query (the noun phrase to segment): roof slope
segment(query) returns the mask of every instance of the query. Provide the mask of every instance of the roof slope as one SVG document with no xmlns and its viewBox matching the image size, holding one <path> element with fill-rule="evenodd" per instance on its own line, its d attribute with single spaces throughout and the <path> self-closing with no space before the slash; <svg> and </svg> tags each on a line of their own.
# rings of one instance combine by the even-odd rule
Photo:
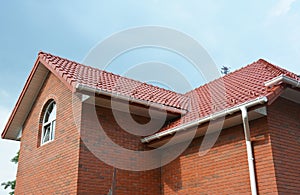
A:
<svg viewBox="0 0 300 195">
<path fill-rule="evenodd" d="M 111 93 L 120 94 L 132 98 L 156 103 L 180 109 L 187 110 L 188 106 L 188 98 L 181 94 L 145 83 L 131 79 L 120 76 L 109 72 L 88 66 L 83 65 L 79 63 L 53 55 L 48 53 L 40 52 L 39 55 L 40 60 L 46 64 L 57 73 L 60 77 L 64 79 L 72 90 L 75 91 L 78 84 L 82 84 L 92 88 L 97 89 Z"/>
<path fill-rule="evenodd" d="M 300 79 L 297 75 L 293 73 L 272 64 L 262 59 L 261 59 L 249 65 L 222 77 L 197 88 L 185 94 L 191 101 L 191 108 L 188 113 L 179 120 L 173 122 L 163 129 L 160 132 L 203 118 L 215 113 L 256 99 L 264 96 L 268 97 L 269 101 L 278 94 L 279 86 L 270 89 L 266 87 L 264 83 L 280 75 L 284 75 L 299 81 Z"/>
</svg>

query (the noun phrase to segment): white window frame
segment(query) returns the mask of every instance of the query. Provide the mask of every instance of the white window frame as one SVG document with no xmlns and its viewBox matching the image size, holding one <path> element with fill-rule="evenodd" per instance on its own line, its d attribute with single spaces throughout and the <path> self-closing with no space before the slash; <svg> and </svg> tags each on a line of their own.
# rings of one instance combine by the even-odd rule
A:
<svg viewBox="0 0 300 195">
<path fill-rule="evenodd" d="M 56 103 L 53 99 L 48 105 L 46 109 L 45 110 L 43 118 L 42 128 L 41 139 L 41 145 L 43 145 L 50 142 L 54 140 L 55 131 L 56 119 Z M 49 114 L 49 117 L 47 122 L 45 122 L 47 113 L 48 114 Z M 51 113 L 49 113 L 49 109 L 53 104 L 53 107 Z"/>
</svg>

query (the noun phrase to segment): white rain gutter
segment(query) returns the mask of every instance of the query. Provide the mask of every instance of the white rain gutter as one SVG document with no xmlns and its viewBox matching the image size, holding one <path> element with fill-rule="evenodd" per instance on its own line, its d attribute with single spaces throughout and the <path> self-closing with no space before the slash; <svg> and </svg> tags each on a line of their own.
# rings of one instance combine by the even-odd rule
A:
<svg viewBox="0 0 300 195">
<path fill-rule="evenodd" d="M 280 76 L 274 78 L 264 83 L 266 87 L 271 87 L 275 85 L 280 84 L 282 82 L 288 84 L 289 84 L 295 87 L 300 88 L 300 81 L 298 81 L 289 77 L 288 77 L 284 75 L 280 75 Z"/>
<path fill-rule="evenodd" d="M 268 101 L 267 97 L 263 96 L 251 101 L 246 102 L 242 104 L 236 106 L 211 115 L 197 120 L 168 130 L 161 132 L 155 134 L 141 139 L 142 144 L 143 143 L 147 143 L 157 139 L 159 139 L 168 135 L 170 135 L 180 131 L 183 131 L 192 127 L 197 126 L 201 124 L 205 123 L 218 118 L 223 117 L 229 114 L 232 114 L 236 112 L 240 111 L 242 106 L 248 108 L 259 104 L 263 104 L 267 102 Z"/>
<path fill-rule="evenodd" d="M 148 101 L 144 100 L 137 99 L 127 96 L 121 94 L 108 92 L 94 87 L 90 87 L 90 86 L 84 84 L 78 83 L 76 86 L 76 90 L 83 91 L 85 91 L 98 94 L 103 95 L 114 98 L 118 99 L 135 103 L 143 105 L 148 106 L 161 110 L 166 110 L 170 112 L 177 113 L 182 114 L 180 115 L 185 115 L 187 112 L 188 111 L 176 108 L 170 106 L 166 106 L 161 104 Z"/>
<path fill-rule="evenodd" d="M 248 164 L 250 180 L 251 192 L 252 195 L 257 195 L 256 177 L 254 165 L 254 161 L 252 145 L 251 140 L 250 130 L 247 109 L 245 106 L 241 106 L 240 108 L 242 115 L 243 124 L 245 137 L 247 154 L 248 160 Z"/>
</svg>

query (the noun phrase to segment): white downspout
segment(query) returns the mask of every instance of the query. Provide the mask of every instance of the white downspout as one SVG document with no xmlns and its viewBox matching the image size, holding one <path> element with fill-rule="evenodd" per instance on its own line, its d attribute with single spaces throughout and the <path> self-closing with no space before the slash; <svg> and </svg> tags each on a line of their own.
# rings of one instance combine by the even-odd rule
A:
<svg viewBox="0 0 300 195">
<path fill-rule="evenodd" d="M 254 161 L 252 148 L 252 144 L 250 138 L 250 130 L 248 117 L 247 108 L 244 106 L 240 107 L 240 108 L 242 115 L 243 124 L 245 137 L 246 142 L 246 146 L 248 159 L 249 173 L 250 177 L 251 193 L 253 195 L 257 195 L 256 176 L 255 174 Z"/>
</svg>

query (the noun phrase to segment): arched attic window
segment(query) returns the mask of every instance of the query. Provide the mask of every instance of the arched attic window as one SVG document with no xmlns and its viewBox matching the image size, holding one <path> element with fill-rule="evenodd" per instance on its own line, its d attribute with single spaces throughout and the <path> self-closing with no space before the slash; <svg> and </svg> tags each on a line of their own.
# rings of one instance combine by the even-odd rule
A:
<svg viewBox="0 0 300 195">
<path fill-rule="evenodd" d="M 47 105 L 47 106 L 44 112 L 42 113 L 44 113 L 42 125 L 41 140 L 41 145 L 42 145 L 53 140 L 54 140 L 55 129 L 56 117 L 56 104 L 54 100 L 51 100 Z"/>
</svg>

